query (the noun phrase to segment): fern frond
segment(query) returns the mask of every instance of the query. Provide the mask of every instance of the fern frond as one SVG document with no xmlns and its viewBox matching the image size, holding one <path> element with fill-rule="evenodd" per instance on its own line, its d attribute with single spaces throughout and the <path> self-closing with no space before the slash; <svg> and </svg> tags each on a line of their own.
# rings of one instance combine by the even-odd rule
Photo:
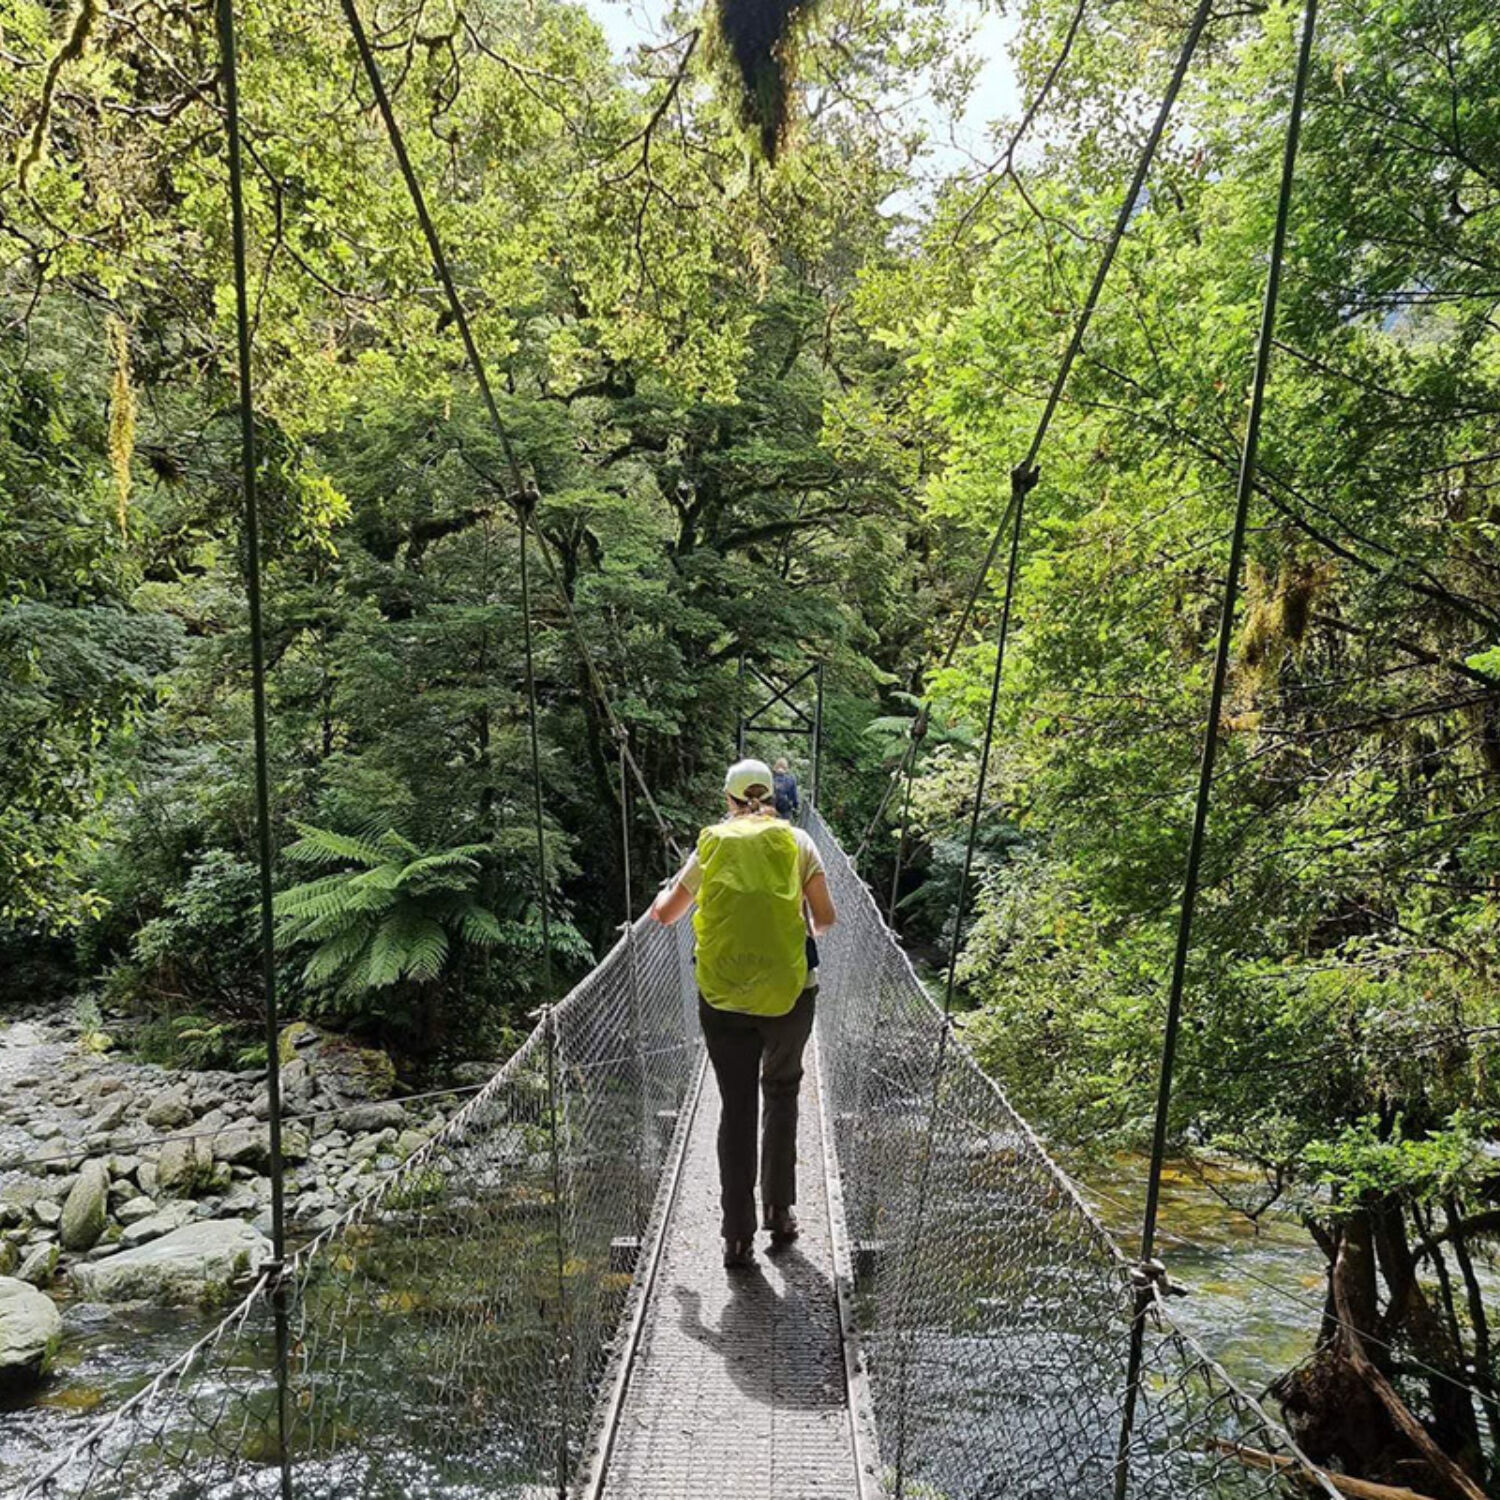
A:
<svg viewBox="0 0 1500 1500">
<path fill-rule="evenodd" d="M 351 862 L 372 868 L 386 862 L 386 857 L 377 845 L 366 840 L 309 825 L 297 823 L 296 827 L 301 837 L 284 850 L 285 856 L 295 862 L 318 865 L 345 864 Z"/>
<path fill-rule="evenodd" d="M 334 874 L 292 887 L 278 894 L 273 900 L 273 911 L 277 916 L 304 921 L 317 919 L 350 907 L 349 878 L 346 874 Z"/>
<path fill-rule="evenodd" d="M 369 932 L 360 925 L 327 940 L 316 950 L 303 969 L 303 978 L 309 984 L 321 987 L 343 974 L 358 958 L 369 943 Z"/>
<path fill-rule="evenodd" d="M 423 856 L 407 863 L 400 873 L 402 883 L 416 875 L 431 870 L 461 869 L 469 873 L 475 873 L 480 869 L 479 856 L 489 852 L 489 845 L 467 845 Z"/>
<path fill-rule="evenodd" d="M 459 928 L 466 941 L 479 947 L 495 947 L 505 945 L 508 937 L 507 929 L 493 913 L 471 902 L 462 908 L 457 915 Z"/>
<path fill-rule="evenodd" d="M 371 943 L 369 955 L 370 982 L 372 986 L 386 986 L 406 976 L 418 980 L 434 979 L 441 973 L 449 952 L 449 937 L 442 925 L 418 912 L 404 909 L 393 913 L 382 923 Z"/>
<path fill-rule="evenodd" d="M 420 856 L 420 849 L 401 835 L 395 829 L 390 829 L 381 835 L 375 842 L 381 853 L 382 861 L 405 862 Z"/>
</svg>

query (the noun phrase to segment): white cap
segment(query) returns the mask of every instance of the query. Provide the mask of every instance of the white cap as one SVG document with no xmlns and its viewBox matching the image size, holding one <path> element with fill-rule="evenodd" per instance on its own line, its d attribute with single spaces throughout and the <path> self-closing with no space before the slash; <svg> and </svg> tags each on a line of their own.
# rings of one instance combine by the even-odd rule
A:
<svg viewBox="0 0 1500 1500">
<path fill-rule="evenodd" d="M 726 774 L 724 785 L 725 792 L 737 800 L 745 800 L 747 788 L 757 786 L 764 787 L 768 792 L 774 787 L 774 779 L 770 768 L 762 761 L 754 759 L 744 759 L 732 765 Z"/>
</svg>

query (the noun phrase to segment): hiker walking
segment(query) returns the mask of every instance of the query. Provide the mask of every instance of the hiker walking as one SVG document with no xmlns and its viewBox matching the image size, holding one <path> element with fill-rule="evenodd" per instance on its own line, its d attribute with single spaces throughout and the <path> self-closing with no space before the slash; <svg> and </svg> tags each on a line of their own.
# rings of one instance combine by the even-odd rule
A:
<svg viewBox="0 0 1500 1500">
<path fill-rule="evenodd" d="M 740 1267 L 751 1263 L 756 1220 L 757 1118 L 760 1122 L 759 1181 L 763 1225 L 775 1247 L 796 1239 L 796 1140 L 803 1053 L 813 1025 L 817 978 L 811 936 L 831 928 L 836 918 L 820 856 L 809 834 L 775 816 L 772 772 L 762 761 L 744 760 L 729 768 L 724 785 L 728 816 L 701 831 L 695 852 L 652 905 L 651 917 L 670 926 L 697 900 L 694 920 L 700 1021 L 722 1101 L 718 1140 L 725 1266 Z"/>
<path fill-rule="evenodd" d="M 784 757 L 775 762 L 773 783 L 774 801 L 777 814 L 784 819 L 794 820 L 800 811 L 800 799 L 797 781 Z"/>
</svg>

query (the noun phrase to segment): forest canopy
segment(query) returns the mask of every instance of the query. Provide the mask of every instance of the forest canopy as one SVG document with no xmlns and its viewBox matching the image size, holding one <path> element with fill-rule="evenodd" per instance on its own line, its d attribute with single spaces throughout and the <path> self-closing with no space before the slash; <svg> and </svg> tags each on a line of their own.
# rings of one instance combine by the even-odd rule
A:
<svg viewBox="0 0 1500 1500">
<path fill-rule="evenodd" d="M 538 493 L 534 618 L 555 963 L 579 974 L 625 914 L 612 703 L 654 796 L 680 840 L 712 815 L 748 666 L 782 677 L 825 664 L 823 810 L 853 848 L 878 808 L 922 703 L 932 704 L 910 791 L 877 819 L 863 869 L 884 903 L 902 847 L 892 918 L 915 953 L 937 962 L 950 938 L 1005 577 L 994 569 L 948 668 L 935 669 L 997 523 L 1188 23 L 1190 5 L 1019 0 L 1012 60 L 1028 117 L 996 121 L 982 159 L 943 144 L 975 81 L 968 15 L 955 6 L 838 0 L 801 8 L 785 129 L 749 127 L 715 7 L 666 13 L 660 43 L 617 59 L 587 8 L 562 0 L 367 7 L 376 52 L 517 452 Z M 1460 1494 L 1500 1450 L 1500 1398 L 1482 1271 L 1500 1230 L 1500 833 L 1500 30 L 1490 0 L 1326 0 L 1318 23 L 1256 489 L 1236 622 L 1170 1129 L 1179 1156 L 1253 1165 L 1245 1213 L 1299 1212 L 1329 1265 L 1318 1355 L 1277 1388 L 1307 1450 L 1377 1479 L 1410 1476 L 1411 1439 L 1393 1406 L 1350 1398 L 1347 1325 L 1363 1332 L 1439 1452 L 1419 1455 L 1432 1495 Z M 145 1055 L 254 1060 L 258 1006 L 247 630 L 221 78 L 209 12 L 174 0 L 113 8 L 0 1 L 0 1000 L 93 1005 Z M 515 496 L 336 3 L 240 7 L 282 984 L 291 1009 L 392 1046 L 413 1075 L 500 1050 L 541 995 Z M 1103 1152 L 1140 1146 L 1147 1133 L 1301 9 L 1252 3 L 1212 17 L 1048 436 L 1024 532 L 959 975 L 964 1032 L 1018 1104 L 1061 1141 Z M 638 906 L 672 862 L 646 805 L 630 798 Z"/>
</svg>

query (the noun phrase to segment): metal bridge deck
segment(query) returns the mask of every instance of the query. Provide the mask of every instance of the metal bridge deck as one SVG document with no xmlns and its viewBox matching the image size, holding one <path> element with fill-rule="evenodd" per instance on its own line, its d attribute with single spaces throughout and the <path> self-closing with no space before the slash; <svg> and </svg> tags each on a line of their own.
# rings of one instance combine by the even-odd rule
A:
<svg viewBox="0 0 1500 1500">
<path fill-rule="evenodd" d="M 785 1250 L 769 1253 L 765 1234 L 758 1236 L 755 1267 L 731 1272 L 722 1268 L 715 1139 L 719 1108 L 711 1071 L 705 1079 L 688 1131 L 677 1198 L 663 1231 L 661 1256 L 619 1413 L 602 1493 L 607 1500 L 813 1500 L 858 1496 L 856 1457 L 835 1284 L 834 1236 L 826 1183 L 817 1068 L 810 1066 L 804 1083 L 799 1131 L 799 1240 Z"/>
</svg>

